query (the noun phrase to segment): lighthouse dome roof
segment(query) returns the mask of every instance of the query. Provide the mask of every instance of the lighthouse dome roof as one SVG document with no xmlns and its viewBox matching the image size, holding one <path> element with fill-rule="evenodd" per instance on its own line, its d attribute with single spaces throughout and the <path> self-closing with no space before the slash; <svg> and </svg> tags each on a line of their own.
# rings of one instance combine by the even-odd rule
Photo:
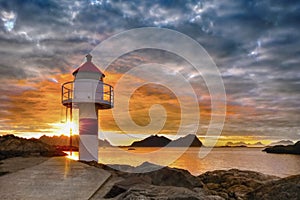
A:
<svg viewBox="0 0 300 200">
<path fill-rule="evenodd" d="M 80 66 L 74 71 L 73 71 L 72 75 L 73 74 L 75 77 L 78 72 L 86 72 L 97 73 L 101 75 L 103 76 L 101 77 L 105 77 L 105 76 L 99 69 L 92 61 L 92 57 L 89 53 L 87 56 L 86 54 L 86 62 L 84 63 Z"/>
</svg>

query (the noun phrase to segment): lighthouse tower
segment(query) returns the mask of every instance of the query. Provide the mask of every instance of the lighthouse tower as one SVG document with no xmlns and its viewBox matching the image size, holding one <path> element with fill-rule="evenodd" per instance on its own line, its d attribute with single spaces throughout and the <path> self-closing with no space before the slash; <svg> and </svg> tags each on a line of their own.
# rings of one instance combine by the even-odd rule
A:
<svg viewBox="0 0 300 200">
<path fill-rule="evenodd" d="M 68 109 L 70 109 L 70 114 L 72 117 L 72 109 L 79 109 L 79 160 L 91 161 L 93 160 L 98 161 L 98 109 L 109 109 L 113 107 L 113 87 L 103 82 L 105 76 L 92 61 L 92 57 L 89 53 L 86 57 L 86 62 L 84 63 L 73 72 L 74 81 L 64 83 L 62 86 L 62 104 Z"/>
</svg>

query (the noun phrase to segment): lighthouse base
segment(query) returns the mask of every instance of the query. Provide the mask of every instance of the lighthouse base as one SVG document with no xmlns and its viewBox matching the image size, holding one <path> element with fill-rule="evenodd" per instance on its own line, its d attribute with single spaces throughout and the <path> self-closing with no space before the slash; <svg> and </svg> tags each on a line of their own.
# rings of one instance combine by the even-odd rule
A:
<svg viewBox="0 0 300 200">
<path fill-rule="evenodd" d="M 79 146 L 79 160 L 88 161 L 94 161 L 98 162 L 98 139 L 97 135 L 80 135 Z"/>
</svg>

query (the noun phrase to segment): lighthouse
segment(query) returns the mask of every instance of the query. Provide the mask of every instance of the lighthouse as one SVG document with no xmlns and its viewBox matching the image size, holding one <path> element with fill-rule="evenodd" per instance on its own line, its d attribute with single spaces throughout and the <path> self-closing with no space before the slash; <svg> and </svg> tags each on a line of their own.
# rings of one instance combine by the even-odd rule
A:
<svg viewBox="0 0 300 200">
<path fill-rule="evenodd" d="M 79 109 L 79 160 L 90 161 L 98 161 L 98 110 L 104 109 L 108 109 L 113 108 L 113 87 L 110 85 L 103 82 L 105 76 L 99 69 L 92 61 L 92 57 L 89 53 L 86 57 L 86 62 L 80 66 L 72 73 L 74 77 L 74 81 L 67 82 L 62 85 L 62 92 L 61 97 L 63 106 L 65 106 L 67 111 L 70 110 L 70 117 L 72 120 L 72 109 Z"/>
</svg>

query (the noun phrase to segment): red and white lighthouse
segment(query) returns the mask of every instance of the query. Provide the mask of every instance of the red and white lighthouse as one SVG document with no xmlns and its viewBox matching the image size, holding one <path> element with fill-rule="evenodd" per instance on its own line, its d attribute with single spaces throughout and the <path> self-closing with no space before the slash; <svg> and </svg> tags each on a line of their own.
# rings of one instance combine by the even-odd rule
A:
<svg viewBox="0 0 300 200">
<path fill-rule="evenodd" d="M 73 72 L 74 81 L 64 83 L 62 86 L 62 104 L 68 108 L 69 108 L 72 116 L 72 109 L 79 109 L 79 160 L 91 161 L 93 160 L 98 161 L 98 109 L 109 109 L 113 107 L 113 87 L 103 82 L 105 76 L 92 61 L 92 57 L 89 53 L 86 57 L 86 62 L 84 63 Z"/>
</svg>

